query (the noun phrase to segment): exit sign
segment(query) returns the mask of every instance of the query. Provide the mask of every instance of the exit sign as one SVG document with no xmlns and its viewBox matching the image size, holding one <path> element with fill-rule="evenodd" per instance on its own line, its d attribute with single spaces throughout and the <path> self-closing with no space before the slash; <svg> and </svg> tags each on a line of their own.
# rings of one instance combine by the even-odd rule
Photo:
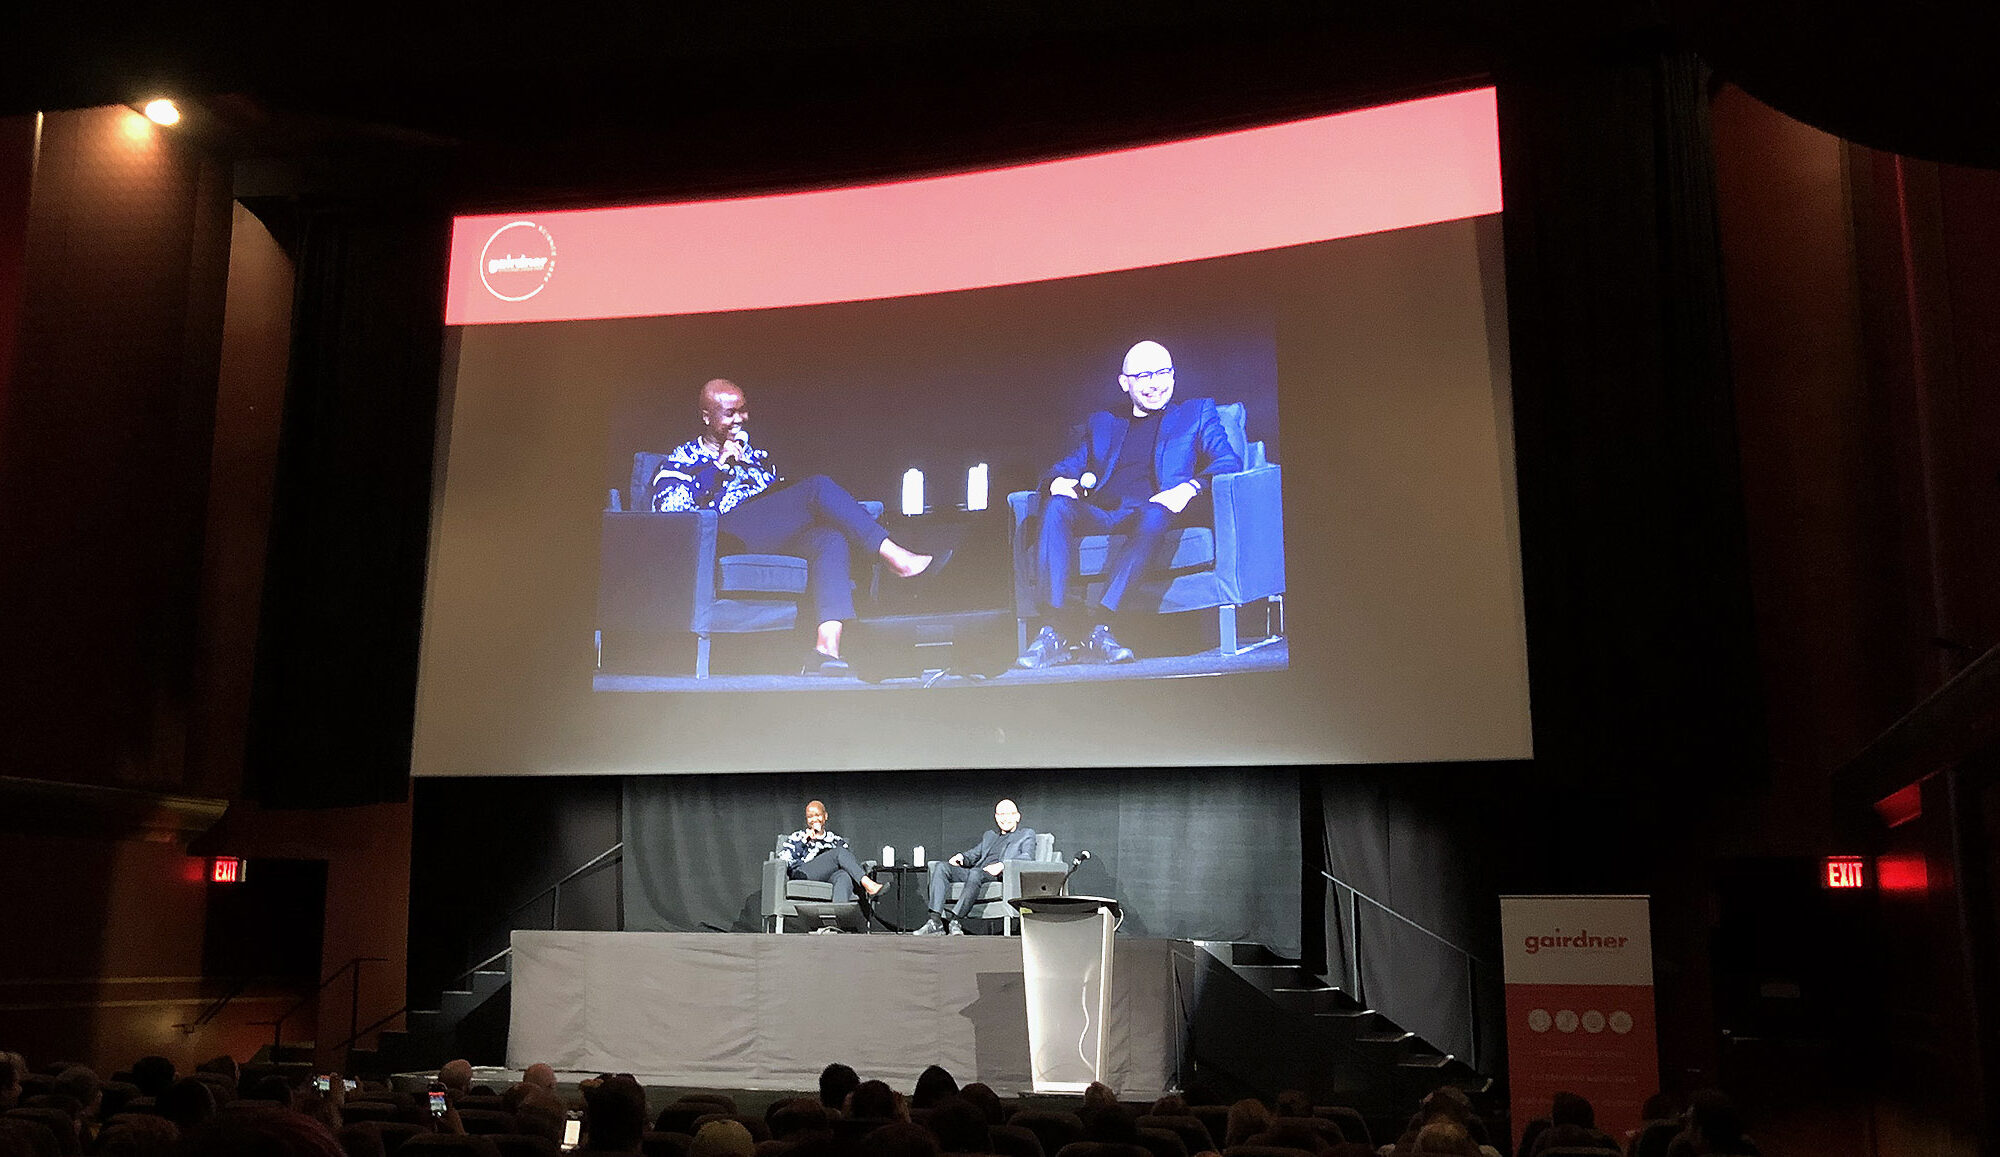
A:
<svg viewBox="0 0 2000 1157">
<path fill-rule="evenodd" d="M 1865 858 L 1857 856 L 1831 856 L 1824 859 L 1821 882 L 1823 887 L 1829 889 L 1861 889 L 1867 886 L 1865 864 Z"/>
<path fill-rule="evenodd" d="M 235 884 L 243 881 L 245 874 L 246 862 L 237 857 L 216 857 L 212 859 L 209 877 L 210 882 L 218 884 Z"/>
</svg>

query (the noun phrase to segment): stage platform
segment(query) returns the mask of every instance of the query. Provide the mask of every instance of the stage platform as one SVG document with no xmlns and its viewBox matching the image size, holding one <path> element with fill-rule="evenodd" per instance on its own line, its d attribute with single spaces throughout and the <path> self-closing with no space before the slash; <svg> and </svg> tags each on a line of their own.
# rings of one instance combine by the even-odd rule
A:
<svg viewBox="0 0 2000 1157">
<path fill-rule="evenodd" d="M 838 1060 L 907 1092 L 926 1066 L 940 1063 L 962 1084 L 983 1081 L 1005 1097 L 1031 1089 L 1021 950 L 1019 938 L 517 931 L 513 936 L 513 979 L 507 1059 L 512 1072 L 541 1061 L 569 1075 L 624 1071 L 657 1088 L 810 1092 L 823 1066 Z M 1106 1081 L 1128 1099 L 1178 1087 L 1190 1012 L 1206 969 L 1206 951 L 1196 942 L 1123 938 L 1116 940 Z"/>
</svg>

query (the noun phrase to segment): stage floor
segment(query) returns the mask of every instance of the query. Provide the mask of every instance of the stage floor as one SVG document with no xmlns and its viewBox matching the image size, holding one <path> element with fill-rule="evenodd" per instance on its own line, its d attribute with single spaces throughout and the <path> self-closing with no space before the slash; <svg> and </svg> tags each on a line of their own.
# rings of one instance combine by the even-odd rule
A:
<svg viewBox="0 0 2000 1157">
<path fill-rule="evenodd" d="M 538 1061 L 572 1073 L 630 1072 L 661 1088 L 805 1091 L 815 1089 L 820 1069 L 836 1060 L 907 1091 L 926 1066 L 940 1063 L 962 1084 L 980 1080 L 1004 1095 L 1018 1095 L 1031 1086 L 1020 940 L 1001 937 L 833 936 L 516 931 L 508 1060 L 513 1072 Z M 1115 942 L 1106 1081 L 1128 1097 L 1177 1087 L 1188 1019 L 1205 969 L 1205 951 L 1193 942 L 1120 938 Z"/>
<path fill-rule="evenodd" d="M 1229 656 L 1212 650 L 1189 655 L 1147 657 L 1121 664 L 1075 664 L 1033 671 L 1014 669 L 992 678 L 947 677 L 932 685 L 937 688 L 969 689 L 1054 684 L 1076 684 L 1137 679 L 1190 678 L 1251 672 L 1284 670 L 1288 665 L 1288 640 L 1281 637 Z M 593 690 L 619 692 L 819 690 L 838 691 L 905 690 L 926 685 L 921 678 L 897 678 L 871 684 L 855 677 L 835 678 L 793 675 L 715 675 L 706 679 L 678 676 L 599 673 L 593 676 Z"/>
</svg>

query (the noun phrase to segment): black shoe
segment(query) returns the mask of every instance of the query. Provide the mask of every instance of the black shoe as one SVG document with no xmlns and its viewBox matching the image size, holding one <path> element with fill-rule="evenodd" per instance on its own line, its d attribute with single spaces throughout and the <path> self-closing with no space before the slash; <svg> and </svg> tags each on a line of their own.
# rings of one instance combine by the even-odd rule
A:
<svg viewBox="0 0 2000 1157">
<path fill-rule="evenodd" d="M 953 548 L 947 548 L 934 554 L 931 561 L 922 571 L 910 576 L 897 576 L 900 582 L 910 584 L 914 587 L 923 584 L 925 580 L 934 578 L 941 573 L 953 555 Z"/>
<path fill-rule="evenodd" d="M 1131 649 L 1120 644 L 1105 625 L 1096 625 L 1087 640 L 1078 648 L 1078 661 L 1092 663 L 1121 663 L 1133 661 L 1135 656 Z"/>
<path fill-rule="evenodd" d="M 828 655 L 815 649 L 809 652 L 801 673 L 805 676 L 846 677 L 850 675 L 851 671 L 848 663 L 842 659 Z"/>
<path fill-rule="evenodd" d="M 1031 670 L 1043 669 L 1062 665 L 1073 661 L 1069 646 L 1052 626 L 1044 625 L 1015 663 L 1016 668 Z"/>
</svg>

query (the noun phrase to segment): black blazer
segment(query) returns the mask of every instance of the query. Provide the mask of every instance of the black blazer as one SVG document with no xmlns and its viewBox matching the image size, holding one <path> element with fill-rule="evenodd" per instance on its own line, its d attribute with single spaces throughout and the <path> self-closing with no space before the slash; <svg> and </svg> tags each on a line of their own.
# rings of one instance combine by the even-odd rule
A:
<svg viewBox="0 0 2000 1157">
<path fill-rule="evenodd" d="M 959 853 L 966 867 L 975 868 L 991 863 L 1009 860 L 1033 860 L 1036 831 L 1024 826 L 1017 826 L 1014 832 L 1004 835 L 996 830 L 988 830 L 976 846 Z"/>
<path fill-rule="evenodd" d="M 1195 478 L 1242 471 L 1243 462 L 1227 436 L 1213 399 L 1201 397 L 1170 404 L 1160 415 L 1161 426 L 1156 443 L 1153 470 L 1156 486 L 1163 491 Z M 1049 481 L 1058 477 L 1079 478 L 1086 470 L 1096 473 L 1100 480 L 1108 479 L 1117 465 L 1128 426 L 1129 407 L 1119 412 L 1096 412 L 1086 421 L 1081 442 L 1042 478 L 1041 488 L 1045 494 Z"/>
</svg>

